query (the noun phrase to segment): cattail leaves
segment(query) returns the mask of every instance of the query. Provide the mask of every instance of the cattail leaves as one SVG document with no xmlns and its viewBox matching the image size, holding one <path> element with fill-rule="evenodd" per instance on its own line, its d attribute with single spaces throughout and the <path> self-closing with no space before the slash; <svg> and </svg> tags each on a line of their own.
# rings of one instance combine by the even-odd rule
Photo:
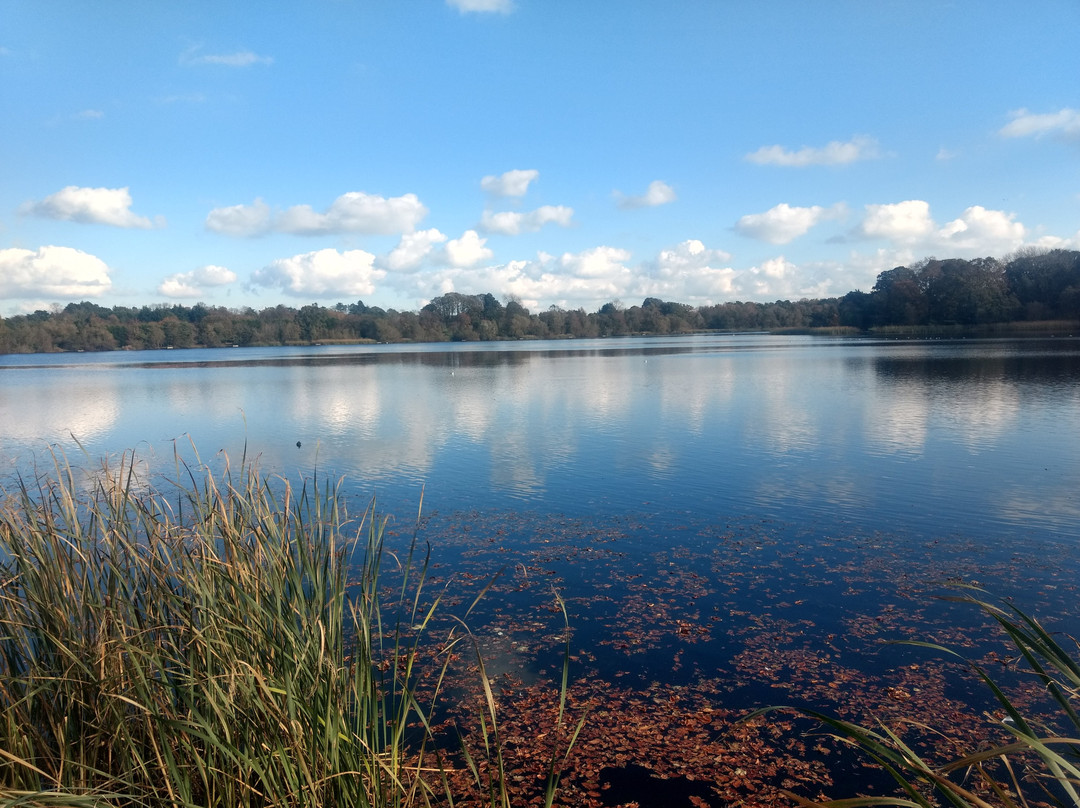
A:
<svg viewBox="0 0 1080 808">
<path fill-rule="evenodd" d="M 400 583 L 379 583 L 389 553 L 385 525 L 369 511 L 351 519 L 336 486 L 315 478 L 297 489 L 248 465 L 215 473 L 177 461 L 175 481 L 156 491 L 138 477 L 133 457 L 125 456 L 116 470 L 105 468 L 86 482 L 59 457 L 53 475 L 17 483 L 0 504 L 0 805 L 131 806 L 402 806 L 430 804 L 445 784 L 431 774 L 434 712 L 450 661 L 422 668 L 442 596 L 424 592 L 428 563 L 416 537 L 395 555 Z M 440 646 L 451 649 L 459 639 L 456 624 Z"/>
</svg>

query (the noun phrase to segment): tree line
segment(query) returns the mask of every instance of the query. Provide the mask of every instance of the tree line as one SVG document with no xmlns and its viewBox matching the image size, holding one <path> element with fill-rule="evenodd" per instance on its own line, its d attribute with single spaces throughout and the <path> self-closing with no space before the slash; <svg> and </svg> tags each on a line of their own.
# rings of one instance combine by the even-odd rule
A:
<svg viewBox="0 0 1080 808">
<path fill-rule="evenodd" d="M 650 297 L 628 308 L 613 300 L 594 312 L 556 307 L 533 314 L 516 299 L 501 301 L 491 294 L 470 295 L 453 292 L 441 295 L 416 312 L 388 310 L 358 302 L 325 307 L 313 304 L 295 308 L 279 305 L 263 309 L 173 305 L 107 308 L 87 301 L 0 319 L 0 353 L 277 345 L 362 342 L 417 342 L 609 336 L 684 333 L 709 330 L 737 331 L 850 327 L 865 332 L 886 326 L 969 327 L 1024 321 L 1080 320 L 1080 251 L 1059 250 L 1023 250 L 1004 262 L 993 258 L 937 260 L 933 258 L 880 273 L 871 292 L 854 291 L 838 298 L 759 303 L 738 301 L 697 307 Z"/>
</svg>

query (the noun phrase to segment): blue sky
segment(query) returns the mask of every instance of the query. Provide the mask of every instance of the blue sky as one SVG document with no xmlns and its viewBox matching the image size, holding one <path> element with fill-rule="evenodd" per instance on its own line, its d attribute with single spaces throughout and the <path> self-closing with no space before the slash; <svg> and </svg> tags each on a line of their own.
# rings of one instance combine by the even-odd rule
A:
<svg viewBox="0 0 1080 808">
<path fill-rule="evenodd" d="M 352 303 L 413 310 L 446 291 L 513 296 L 535 311 L 553 305 L 592 311 L 611 299 L 632 305 L 649 296 L 693 304 L 835 296 L 872 286 L 878 272 L 927 257 L 1004 257 L 1024 247 L 1080 249 L 1080 61 L 1076 49 L 1080 4 L 1072 0 L 937 2 L 877 0 L 656 2 L 580 0 L 311 0 L 305 3 L 0 0 L 0 313 L 11 314 L 85 299 L 109 306 L 201 302 L 228 307 Z"/>
</svg>

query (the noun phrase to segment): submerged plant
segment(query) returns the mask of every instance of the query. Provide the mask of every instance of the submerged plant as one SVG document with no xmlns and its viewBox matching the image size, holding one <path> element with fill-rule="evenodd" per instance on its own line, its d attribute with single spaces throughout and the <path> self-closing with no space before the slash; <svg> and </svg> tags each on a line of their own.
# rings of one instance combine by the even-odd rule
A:
<svg viewBox="0 0 1080 808">
<path fill-rule="evenodd" d="M 1018 705 L 981 665 L 968 661 L 968 665 L 989 689 L 1000 708 L 999 716 L 990 716 L 1002 739 L 943 764 L 934 764 L 903 740 L 899 729 L 880 722 L 875 729 L 807 709 L 794 710 L 820 721 L 837 738 L 864 751 L 898 783 L 903 796 L 847 798 L 819 804 L 789 793 L 799 804 L 843 808 L 868 805 L 936 806 L 933 795 L 958 808 L 999 806 L 1018 808 L 1047 804 L 1080 808 L 1080 645 L 1072 637 L 1068 646 L 1045 629 L 1037 619 L 1007 601 L 992 602 L 984 589 L 960 584 L 966 595 L 945 598 L 977 607 L 994 620 L 1017 651 L 1015 662 L 1022 673 L 1032 677 L 1049 699 L 1050 717 L 1038 717 Z M 960 657 L 955 651 L 935 643 L 907 642 L 913 645 Z M 755 711 L 752 715 L 793 708 L 770 707 Z"/>
<path fill-rule="evenodd" d="M 435 747 L 431 721 L 457 644 L 468 634 L 452 626 L 438 644 L 427 639 L 442 597 L 427 594 L 428 557 L 413 539 L 396 554 L 388 548 L 386 524 L 369 509 L 354 521 L 347 513 L 337 486 L 314 479 L 296 491 L 283 479 L 264 476 L 250 463 L 216 474 L 176 461 L 177 479 L 163 493 L 143 486 L 126 455 L 119 469 L 97 475 L 85 486 L 68 463 L 57 460 L 54 474 L 16 484 L 0 505 L 0 804 L 40 805 L 404 806 L 453 800 L 426 776 L 447 763 Z M 387 595 L 386 559 L 394 563 L 394 593 Z"/>
</svg>

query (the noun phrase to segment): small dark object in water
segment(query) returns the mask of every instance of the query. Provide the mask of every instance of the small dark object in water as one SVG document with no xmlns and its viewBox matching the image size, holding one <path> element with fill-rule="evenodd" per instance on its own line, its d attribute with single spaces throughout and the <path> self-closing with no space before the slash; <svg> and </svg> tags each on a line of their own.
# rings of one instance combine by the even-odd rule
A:
<svg viewBox="0 0 1080 808">
<path fill-rule="evenodd" d="M 299 448 L 301 447 L 301 441 L 298 440 L 296 443 L 296 447 Z"/>
</svg>

